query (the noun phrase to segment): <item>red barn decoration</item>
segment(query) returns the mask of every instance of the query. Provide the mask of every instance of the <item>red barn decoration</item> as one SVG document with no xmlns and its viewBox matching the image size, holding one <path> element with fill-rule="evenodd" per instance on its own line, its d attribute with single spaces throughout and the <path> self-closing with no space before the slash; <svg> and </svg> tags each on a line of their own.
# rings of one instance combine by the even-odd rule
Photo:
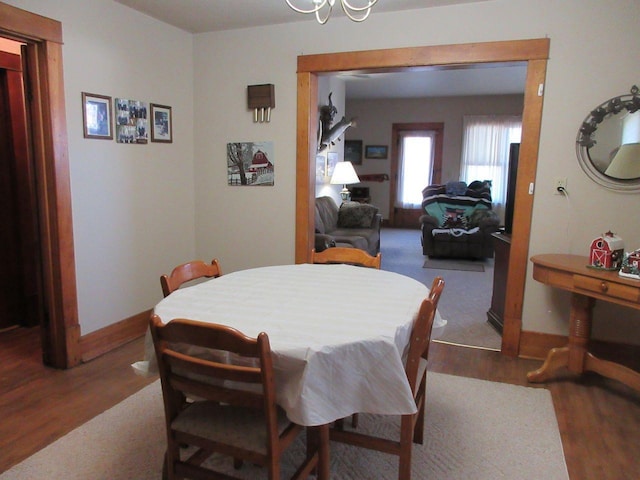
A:
<svg viewBox="0 0 640 480">
<path fill-rule="evenodd" d="M 624 243 L 622 239 L 610 231 L 593 240 L 590 248 L 589 267 L 610 270 L 619 270 L 621 266 L 624 254 Z"/>
</svg>

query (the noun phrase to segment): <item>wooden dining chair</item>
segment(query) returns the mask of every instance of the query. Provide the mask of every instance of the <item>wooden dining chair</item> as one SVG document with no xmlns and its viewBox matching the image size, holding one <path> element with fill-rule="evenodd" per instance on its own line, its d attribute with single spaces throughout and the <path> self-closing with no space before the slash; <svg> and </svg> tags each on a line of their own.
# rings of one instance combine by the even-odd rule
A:
<svg viewBox="0 0 640 480">
<path fill-rule="evenodd" d="M 165 325 L 154 313 L 149 321 L 157 359 L 163 394 L 167 439 L 163 478 L 231 479 L 236 478 L 205 467 L 201 464 L 214 453 L 219 453 L 230 457 L 230 464 L 239 469 L 243 461 L 267 467 L 269 480 L 280 480 L 280 457 L 303 430 L 302 426 L 290 422 L 282 410 L 276 405 L 274 372 L 268 335 L 263 332 L 255 338 L 248 337 L 237 330 L 227 326 L 176 318 Z M 317 464 L 318 454 L 308 455 L 292 479 L 307 478 Z M 215 349 L 220 354 L 207 359 L 184 352 L 193 347 Z M 187 455 L 184 447 L 197 447 L 196 451 Z M 234 363 L 228 363 L 233 356 Z"/>
<path fill-rule="evenodd" d="M 444 280 L 440 277 L 436 277 L 433 281 L 428 297 L 422 302 L 419 312 L 412 329 L 405 369 L 406 375 L 418 409 L 415 414 L 401 415 L 400 440 L 394 440 L 340 428 L 332 428 L 330 432 L 330 439 L 336 441 L 400 456 L 398 480 L 411 480 L 411 470 L 412 443 L 422 444 L 424 439 L 424 429 L 426 386 L 427 363 L 431 334 L 438 303 L 445 284 Z"/>
<path fill-rule="evenodd" d="M 177 289 L 183 284 L 189 281 L 201 278 L 216 278 L 222 275 L 221 269 L 217 259 L 213 259 L 210 265 L 200 260 L 197 260 L 185 263 L 178 266 L 173 269 L 170 275 L 161 275 L 160 280 L 164 296 L 164 298 Z"/>
<path fill-rule="evenodd" d="M 313 249 L 311 253 L 311 263 L 318 264 L 346 264 L 381 269 L 381 252 L 374 257 L 364 250 L 355 248 L 341 247 L 331 247 L 319 252 Z"/>
</svg>

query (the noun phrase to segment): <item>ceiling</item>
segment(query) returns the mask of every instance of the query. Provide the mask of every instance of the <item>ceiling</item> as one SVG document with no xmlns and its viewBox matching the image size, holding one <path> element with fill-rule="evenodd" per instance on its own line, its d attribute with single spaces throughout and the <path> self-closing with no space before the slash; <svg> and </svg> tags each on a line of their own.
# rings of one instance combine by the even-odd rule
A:
<svg viewBox="0 0 640 480">
<path fill-rule="evenodd" d="M 478 68 L 428 69 L 417 72 L 403 72 L 362 74 L 344 73 L 339 75 L 346 81 L 346 96 L 350 99 L 385 98 L 413 98 L 443 96 L 513 94 L 523 93 L 526 73 L 526 64 L 506 65 L 488 64 Z M 300 14 L 290 9 L 283 0 L 113 0 L 163 22 L 194 34 L 227 30 L 305 21 L 315 21 L 314 16 Z M 378 13 L 480 2 L 489 0 L 380 0 L 373 8 L 371 15 Z M 342 9 L 336 5 L 329 23 L 334 18 L 345 17 Z M 362 5 L 362 0 L 350 0 L 357 5 Z M 299 4 L 304 0 L 296 0 Z"/>
<path fill-rule="evenodd" d="M 525 63 L 513 64 L 493 64 L 474 65 L 468 68 L 437 68 L 411 72 L 378 73 L 365 75 L 348 73 L 338 75 L 346 80 L 346 98 L 352 99 L 414 98 L 455 96 L 523 94 L 527 68 Z"/>
<path fill-rule="evenodd" d="M 290 9 L 284 0 L 114 0 L 118 2 L 164 22 L 192 33 L 200 33 L 305 21 L 315 21 L 313 15 L 305 15 L 297 13 Z M 378 12 L 387 12 L 481 2 L 486 0 L 380 0 L 373 8 L 371 16 Z M 332 18 L 345 17 L 344 12 L 337 4 L 332 11 Z M 363 0 L 350 0 L 354 6 L 363 5 Z M 296 5 L 304 5 L 304 0 L 291 0 Z"/>
</svg>

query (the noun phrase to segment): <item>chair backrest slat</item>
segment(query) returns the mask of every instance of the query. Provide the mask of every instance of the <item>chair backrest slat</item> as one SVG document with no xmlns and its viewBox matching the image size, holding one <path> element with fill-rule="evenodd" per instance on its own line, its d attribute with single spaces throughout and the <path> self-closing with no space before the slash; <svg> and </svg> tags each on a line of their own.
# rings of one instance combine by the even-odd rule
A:
<svg viewBox="0 0 640 480">
<path fill-rule="evenodd" d="M 240 355 L 245 356 L 258 358 L 259 352 L 257 339 L 249 337 L 232 327 L 224 325 L 216 324 L 214 328 L 203 328 L 202 322 L 186 319 L 180 319 L 180 322 L 170 322 L 165 325 L 162 330 L 158 333 L 161 340 L 169 338 L 175 343 L 183 343 L 206 348 L 211 348 L 210 346 L 214 344 L 222 346 L 221 350 L 236 352 Z M 205 326 L 214 324 L 204 324 Z"/>
<path fill-rule="evenodd" d="M 253 391 L 208 384 L 179 375 L 169 375 L 169 380 L 172 388 L 187 396 L 238 406 L 247 407 L 260 410 L 264 408 L 264 396 L 261 391 Z"/>
<path fill-rule="evenodd" d="M 185 263 L 175 267 L 169 275 L 162 275 L 160 279 L 163 292 L 165 297 L 177 289 L 183 284 L 190 281 L 202 278 L 216 278 L 222 275 L 221 269 L 217 259 L 213 259 L 210 265 L 200 260 L 197 260 Z"/>
<path fill-rule="evenodd" d="M 313 248 L 310 263 L 319 264 L 345 264 L 381 269 L 381 254 L 379 253 L 374 257 L 367 252 L 361 249 L 344 247 L 331 247 L 317 253 Z"/>
<path fill-rule="evenodd" d="M 187 370 L 197 375 L 213 377 L 223 380 L 227 380 L 246 383 L 262 383 L 262 375 L 261 370 L 258 366 L 238 365 L 217 361 L 207 360 L 187 355 L 171 350 L 166 350 L 164 354 L 166 363 L 170 368 L 172 372 L 178 372 Z M 220 352 L 212 351 L 210 355 L 226 355 Z"/>
</svg>

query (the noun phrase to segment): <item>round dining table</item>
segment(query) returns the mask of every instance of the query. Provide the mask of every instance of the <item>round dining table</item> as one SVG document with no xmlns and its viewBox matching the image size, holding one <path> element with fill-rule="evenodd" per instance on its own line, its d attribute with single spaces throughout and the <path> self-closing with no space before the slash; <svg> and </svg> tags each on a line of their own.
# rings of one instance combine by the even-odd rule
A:
<svg viewBox="0 0 640 480">
<path fill-rule="evenodd" d="M 277 401 L 292 422 L 306 426 L 322 426 L 355 413 L 393 414 L 398 415 L 415 413 L 417 409 L 404 369 L 412 325 L 429 290 L 423 283 L 397 273 L 341 264 L 299 264 L 255 268 L 231 273 L 174 291 L 156 305 L 154 311 L 165 323 L 176 318 L 185 318 L 231 326 L 253 338 L 263 331 L 269 335 L 275 372 Z M 152 341 L 147 334 L 144 361 L 132 365 L 140 373 L 155 373 L 157 369 Z M 441 321 L 437 313 L 436 323 Z"/>
</svg>

